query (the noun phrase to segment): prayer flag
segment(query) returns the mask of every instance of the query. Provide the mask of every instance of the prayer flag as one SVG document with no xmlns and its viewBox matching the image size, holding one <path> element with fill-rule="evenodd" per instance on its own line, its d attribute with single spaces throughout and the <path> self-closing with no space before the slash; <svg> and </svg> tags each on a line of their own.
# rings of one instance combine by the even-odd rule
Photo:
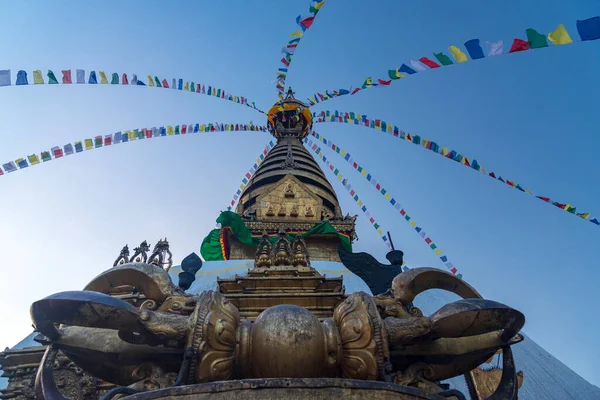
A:
<svg viewBox="0 0 600 400">
<path fill-rule="evenodd" d="M 23 70 L 19 70 L 17 74 L 16 86 L 17 85 L 28 85 L 27 74 L 27 72 Z"/>
<path fill-rule="evenodd" d="M 148 82 L 148 86 L 150 87 L 154 87 L 155 86 L 154 83 L 153 79 L 151 75 L 148 75 L 147 78 Z"/>
<path fill-rule="evenodd" d="M 155 75 L 154 80 L 156 87 L 162 87 L 160 80 L 159 81 L 158 76 L 157 78 Z"/>
<path fill-rule="evenodd" d="M 289 35 L 289 37 L 294 37 L 301 38 L 303 35 L 303 31 L 301 30 L 297 30 L 299 31 L 296 31 Z"/>
<path fill-rule="evenodd" d="M 309 28 L 310 28 L 314 21 L 315 16 L 310 16 L 312 17 L 307 17 L 300 21 L 299 20 L 299 25 L 305 30 Z"/>
<path fill-rule="evenodd" d="M 33 154 L 28 156 L 28 159 L 31 165 L 35 165 L 37 164 L 41 162 L 36 154 Z"/>
<path fill-rule="evenodd" d="M 420 71 L 426 71 L 427 69 L 424 65 L 417 61 L 411 60 L 411 64 L 415 70 Z"/>
<path fill-rule="evenodd" d="M 63 77 L 62 78 L 62 83 L 65 84 L 72 84 L 71 70 L 62 70 Z"/>
<path fill-rule="evenodd" d="M 0 70 L 0 86 L 10 86 L 11 84 L 11 70 Z"/>
<path fill-rule="evenodd" d="M 114 133 L 113 138 L 113 144 L 117 144 L 121 142 L 122 138 L 122 134 L 119 130 L 119 132 Z"/>
<path fill-rule="evenodd" d="M 54 71 L 48 70 L 47 76 L 48 78 L 48 83 L 51 84 L 58 84 L 58 82 L 53 72 Z"/>
<path fill-rule="evenodd" d="M 118 72 L 117 74 L 116 72 L 112 74 L 111 84 L 117 84 L 118 86 L 119 82 L 119 77 Z"/>
<path fill-rule="evenodd" d="M 61 158 L 63 155 L 63 151 L 60 147 L 56 146 L 51 149 L 51 152 L 54 156 L 54 158 Z"/>
<path fill-rule="evenodd" d="M 449 49 L 456 61 L 460 63 L 466 62 L 469 60 L 468 59 L 465 53 L 461 51 L 458 47 L 454 46 L 449 46 Z"/>
<path fill-rule="evenodd" d="M 76 83 L 79 84 L 85 84 L 85 70 L 81 69 L 77 69 L 76 72 Z"/>
<path fill-rule="evenodd" d="M 84 142 L 86 151 L 87 150 L 89 150 L 93 148 L 93 143 L 92 139 L 85 139 Z"/>
<path fill-rule="evenodd" d="M 189 82 L 186 81 L 184 88 L 185 91 L 189 91 Z"/>
<path fill-rule="evenodd" d="M 290 64 L 290 63 L 286 58 L 283 58 L 280 60 L 284 65 L 289 66 Z"/>
<path fill-rule="evenodd" d="M 486 43 L 487 55 L 490 56 L 494 56 L 501 55 L 503 52 L 503 42 L 501 39 L 500 41 L 492 42 L 487 41 Z"/>
<path fill-rule="evenodd" d="M 99 74 L 101 79 L 100 84 L 108 84 L 108 80 L 106 75 L 104 71 L 99 71 Z"/>
<path fill-rule="evenodd" d="M 415 70 L 411 68 L 404 64 L 403 63 L 399 69 L 399 72 L 404 73 L 411 74 L 415 74 L 416 72 Z"/>
<path fill-rule="evenodd" d="M 12 160 L 11 162 L 3 164 L 3 167 L 6 172 L 13 172 L 17 170 L 17 168 L 14 162 Z"/>
<path fill-rule="evenodd" d="M 577 213 L 577 217 L 578 215 L 580 218 L 587 219 L 589 218 L 590 214 L 589 212 L 585 213 Z"/>
<path fill-rule="evenodd" d="M 48 151 L 42 151 L 41 154 L 42 161 L 45 162 L 52 160 L 51 153 Z"/>
<path fill-rule="evenodd" d="M 74 153 L 73 146 L 70 142 L 69 144 L 64 145 L 64 151 L 65 155 L 72 155 Z"/>
<path fill-rule="evenodd" d="M 553 44 L 558 45 L 573 43 L 573 42 L 565 28 L 563 24 L 560 24 L 554 31 L 548 34 L 548 38 Z"/>
<path fill-rule="evenodd" d="M 464 43 L 465 47 L 470 55 L 471 59 L 480 59 L 485 57 L 483 51 L 483 49 L 481 48 L 479 39 L 472 39 Z"/>
<path fill-rule="evenodd" d="M 104 146 L 108 146 L 112 144 L 112 135 L 108 134 L 109 135 L 105 135 L 104 140 Z"/>
<path fill-rule="evenodd" d="M 583 41 L 595 40 L 600 39 L 600 16 L 596 16 L 585 20 L 578 20 L 576 23 L 577 29 L 581 39 Z"/>
<path fill-rule="evenodd" d="M 102 136 L 96 136 L 94 139 L 95 148 L 103 147 L 102 146 L 103 142 L 102 140 Z"/>
<path fill-rule="evenodd" d="M 83 151 L 82 142 L 80 141 L 74 143 L 76 153 L 82 152 Z"/>
<path fill-rule="evenodd" d="M 97 84 L 97 80 L 95 71 L 91 71 L 89 76 L 88 83 L 89 84 Z"/>
<path fill-rule="evenodd" d="M 529 49 L 530 47 L 529 42 L 516 38 L 515 38 L 512 45 L 510 50 L 509 53 L 524 51 Z"/>
<path fill-rule="evenodd" d="M 377 86 L 377 84 L 373 84 L 372 79 L 371 77 L 367 78 L 366 78 L 362 86 L 362 89 L 371 88 L 369 87 Z"/>
<path fill-rule="evenodd" d="M 165 79 L 163 79 L 162 82 L 162 87 L 165 88 L 169 88 L 169 85 L 167 80 Z"/>
<path fill-rule="evenodd" d="M 424 64 L 433 69 L 435 68 L 439 68 L 440 66 L 440 65 L 431 60 L 426 57 L 422 57 L 418 60 L 420 61 Z"/>
<path fill-rule="evenodd" d="M 381 80 L 383 79 L 378 79 L 379 84 L 386 86 L 389 86 L 391 84 L 391 80 L 387 81 Z"/>
<path fill-rule="evenodd" d="M 537 31 L 531 28 L 527 28 L 526 31 L 527 38 L 529 43 L 529 47 L 532 49 L 539 48 L 548 47 L 546 36 L 537 32 Z"/>
<path fill-rule="evenodd" d="M 18 158 L 20 159 L 15 160 L 15 162 L 20 169 L 27 168 L 29 166 L 27 162 L 28 161 L 22 158 Z"/>
<path fill-rule="evenodd" d="M 128 74 L 124 73 L 122 75 L 122 85 L 127 85 L 129 84 L 127 75 Z"/>
<path fill-rule="evenodd" d="M 34 84 L 44 84 L 44 82 L 41 70 L 34 70 L 33 73 L 34 80 Z"/>
<path fill-rule="evenodd" d="M 445 66 L 450 65 L 454 64 L 453 63 L 450 58 L 446 55 L 442 53 L 434 53 L 435 58 L 443 65 Z"/>
</svg>

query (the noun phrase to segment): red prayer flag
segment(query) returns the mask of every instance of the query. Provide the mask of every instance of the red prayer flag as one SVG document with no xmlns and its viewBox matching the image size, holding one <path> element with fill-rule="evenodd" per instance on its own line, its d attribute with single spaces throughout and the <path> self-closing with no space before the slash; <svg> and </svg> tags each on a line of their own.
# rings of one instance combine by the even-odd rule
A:
<svg viewBox="0 0 600 400">
<path fill-rule="evenodd" d="M 496 178 L 495 174 L 492 172 L 490 172 L 489 175 L 491 177 Z"/>
<path fill-rule="evenodd" d="M 355 162 L 354 161 L 353 166 L 355 169 L 358 167 L 358 164 Z"/>
<path fill-rule="evenodd" d="M 251 175 L 248 171 L 248 174 L 247 172 L 245 176 L 249 179 L 251 178 Z"/>
<path fill-rule="evenodd" d="M 538 198 L 546 202 L 549 202 L 550 200 L 550 198 L 539 196 L 538 197 Z"/>
<path fill-rule="evenodd" d="M 355 195 L 355 191 L 353 190 L 351 190 L 350 193 L 353 197 Z"/>
<path fill-rule="evenodd" d="M 184 124 L 181 129 L 181 133 L 184 134 L 188 133 L 187 132 L 187 125 Z"/>
<path fill-rule="evenodd" d="M 112 136 L 108 135 L 109 136 L 105 136 L 104 141 L 104 146 L 108 146 L 112 144 Z"/>
<path fill-rule="evenodd" d="M 410 135 L 410 133 L 406 134 L 406 140 L 411 141 L 412 141 L 412 139 Z"/>
<path fill-rule="evenodd" d="M 299 24 L 305 28 L 306 29 L 311 28 L 309 27 L 313 24 L 315 17 L 316 16 L 310 16 L 300 21 Z"/>
<path fill-rule="evenodd" d="M 506 178 L 506 183 L 511 186 L 514 186 L 514 183 L 510 181 L 507 179 Z"/>
<path fill-rule="evenodd" d="M 400 212 L 400 213 L 403 217 L 406 213 L 404 209 L 401 209 Z"/>
<path fill-rule="evenodd" d="M 376 189 L 378 190 L 382 189 L 381 188 L 380 184 L 376 184 Z"/>
<path fill-rule="evenodd" d="M 427 244 L 429 244 L 433 241 L 429 238 L 426 238 L 425 240 Z"/>
<path fill-rule="evenodd" d="M 125 73 L 123 73 L 122 78 L 122 83 L 123 85 L 127 85 L 129 84 L 128 81 L 127 74 Z"/>
<path fill-rule="evenodd" d="M 465 157 L 464 160 L 465 165 L 470 167 L 471 166 L 468 159 Z"/>
<path fill-rule="evenodd" d="M 529 42 L 516 38 L 515 38 L 509 52 L 510 53 L 528 50 L 530 46 Z"/>
<path fill-rule="evenodd" d="M 4 175 L 4 173 L 1 167 L 0 169 L 0 176 Z"/>
<path fill-rule="evenodd" d="M 357 92 L 361 90 L 360 88 L 358 88 L 354 89 L 351 93 L 351 95 L 353 95 L 357 93 Z"/>
<path fill-rule="evenodd" d="M 53 153 L 55 158 L 59 158 L 63 156 L 63 150 L 60 148 L 59 148 L 53 151 Z"/>
<path fill-rule="evenodd" d="M 284 58 L 283 57 L 280 61 L 285 65 L 288 66 L 290 65 L 289 61 Z"/>
<path fill-rule="evenodd" d="M 196 94 L 197 93 L 201 93 L 201 84 L 197 84 Z"/>
<path fill-rule="evenodd" d="M 65 84 L 72 84 L 71 71 L 72 70 L 62 70 L 63 77 L 62 79 L 62 83 Z"/>
<path fill-rule="evenodd" d="M 162 87 L 165 88 L 169 88 L 169 85 L 166 79 L 163 79 L 162 82 Z"/>
<path fill-rule="evenodd" d="M 456 274 L 457 270 L 456 268 L 452 268 L 451 271 L 453 274 Z"/>
<path fill-rule="evenodd" d="M 431 60 L 426 57 L 423 57 L 418 60 L 422 62 L 422 63 L 426 65 L 430 68 L 438 68 L 441 66 L 435 62 Z"/>
<path fill-rule="evenodd" d="M 321 101 L 324 101 L 324 97 L 321 93 L 317 93 L 317 94 Z"/>
<path fill-rule="evenodd" d="M 392 81 L 390 80 L 386 81 L 381 79 L 378 79 L 379 84 L 383 85 L 388 86 L 390 85 Z"/>
<path fill-rule="evenodd" d="M 371 217 L 370 220 L 371 223 L 374 223 L 375 222 L 374 218 Z"/>
</svg>

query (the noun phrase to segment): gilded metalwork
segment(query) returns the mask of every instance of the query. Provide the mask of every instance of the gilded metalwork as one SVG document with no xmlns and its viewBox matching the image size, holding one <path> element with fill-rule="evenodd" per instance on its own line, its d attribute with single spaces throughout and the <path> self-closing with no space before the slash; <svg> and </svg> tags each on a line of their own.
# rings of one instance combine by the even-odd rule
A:
<svg viewBox="0 0 600 400">
<path fill-rule="evenodd" d="M 134 253 L 132 257 L 131 258 L 132 261 L 137 262 L 141 262 L 146 263 L 148 259 L 147 253 L 150 251 L 150 245 L 144 240 L 138 247 L 134 248 Z"/>
<path fill-rule="evenodd" d="M 169 243 L 166 238 L 163 240 L 159 240 L 156 244 L 151 255 L 149 256 L 150 263 L 157 265 L 167 271 L 169 271 L 173 263 L 172 258 L 172 254 L 169 248 Z"/>
<path fill-rule="evenodd" d="M 113 264 L 113 266 L 122 265 L 120 264 L 128 263 L 129 261 L 129 254 L 130 256 L 128 245 L 125 245 L 122 249 L 118 257 Z"/>
</svg>

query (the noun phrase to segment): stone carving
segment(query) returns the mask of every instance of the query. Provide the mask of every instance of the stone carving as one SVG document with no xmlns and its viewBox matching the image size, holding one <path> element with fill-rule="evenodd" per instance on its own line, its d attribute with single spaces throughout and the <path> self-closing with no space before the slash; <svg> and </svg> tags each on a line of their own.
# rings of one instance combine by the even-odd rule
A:
<svg viewBox="0 0 600 400">
<path fill-rule="evenodd" d="M 219 292 L 208 291 L 202 293 L 196 309 L 191 317 L 192 330 L 189 336 L 187 347 L 193 350 L 188 377 L 188 382 L 202 382 L 224 380 L 229 379 L 233 372 L 236 343 L 236 333 L 239 320 L 238 310 Z"/>
<path fill-rule="evenodd" d="M 260 268 L 266 268 L 270 267 L 272 263 L 271 258 L 271 245 L 268 234 L 265 231 L 257 247 L 257 250 L 255 258 L 255 267 Z"/>
<path fill-rule="evenodd" d="M 154 248 L 152 253 L 149 258 L 151 263 L 159 266 L 163 268 L 167 271 L 172 267 L 172 254 L 169 249 L 169 244 L 166 237 L 164 240 L 159 240 L 156 244 Z"/>
<path fill-rule="evenodd" d="M 278 266 L 291 265 L 291 249 L 290 244 L 287 238 L 287 234 L 283 231 L 279 233 L 278 239 L 275 243 L 272 250 L 271 258 L 273 262 L 273 265 Z"/>
<path fill-rule="evenodd" d="M 315 215 L 312 207 L 311 206 L 307 206 L 305 214 L 306 217 L 314 217 Z"/>
<path fill-rule="evenodd" d="M 137 262 L 142 262 L 146 263 L 148 258 L 147 255 L 150 249 L 150 245 L 144 240 L 140 245 L 139 247 L 134 248 L 134 253 L 132 257 L 131 258 L 132 261 Z"/>
<path fill-rule="evenodd" d="M 297 204 L 294 204 L 291 209 L 290 214 L 290 216 L 294 217 L 298 217 L 299 213 L 299 208 Z"/>
<path fill-rule="evenodd" d="M 287 198 L 293 198 L 295 197 L 295 193 L 292 185 L 291 183 L 287 185 L 286 188 L 284 196 Z"/>
<path fill-rule="evenodd" d="M 275 216 L 275 213 L 273 205 L 269 205 L 267 209 L 266 216 Z"/>
<path fill-rule="evenodd" d="M 303 237 L 301 235 L 297 235 L 292 245 L 293 251 L 293 258 L 292 265 L 295 267 L 310 267 L 309 254 L 306 247 L 306 244 Z"/>
<path fill-rule="evenodd" d="M 283 205 L 282 204 L 279 208 L 278 215 L 279 216 L 283 217 L 287 215 L 285 206 Z"/>
<path fill-rule="evenodd" d="M 377 363 L 375 357 L 375 350 L 376 346 L 373 334 L 367 307 L 359 293 L 354 293 L 335 309 L 333 319 L 339 327 L 342 351 L 342 371 L 345 377 L 351 379 L 362 379 L 375 380 L 378 374 Z"/>
<path fill-rule="evenodd" d="M 124 264 L 129 262 L 129 254 L 130 256 L 128 245 L 125 245 L 122 249 L 118 257 L 113 264 L 113 267 L 119 265 Z"/>
</svg>

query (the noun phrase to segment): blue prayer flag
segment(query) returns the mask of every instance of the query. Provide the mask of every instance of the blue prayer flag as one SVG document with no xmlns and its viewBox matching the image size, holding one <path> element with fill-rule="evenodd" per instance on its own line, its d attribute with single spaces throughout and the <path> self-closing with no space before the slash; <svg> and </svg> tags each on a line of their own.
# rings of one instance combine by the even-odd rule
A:
<svg viewBox="0 0 600 400">
<path fill-rule="evenodd" d="M 404 64 L 401 64 L 403 65 L 399 68 L 399 72 L 404 73 L 411 74 L 415 74 L 416 72 L 415 70 L 411 68 Z"/>
<path fill-rule="evenodd" d="M 585 20 L 578 20 L 576 24 L 578 32 L 582 41 L 596 40 L 600 38 L 600 16 L 596 16 Z"/>
<path fill-rule="evenodd" d="M 91 71 L 89 77 L 88 84 L 97 84 L 97 80 L 95 71 Z"/>
<path fill-rule="evenodd" d="M 27 72 L 23 70 L 19 70 L 17 74 L 16 86 L 17 85 L 28 85 L 27 74 Z"/>
<path fill-rule="evenodd" d="M 465 47 L 470 55 L 471 59 L 480 59 L 485 57 L 482 48 L 481 48 L 479 39 L 472 39 L 464 43 Z"/>
</svg>

